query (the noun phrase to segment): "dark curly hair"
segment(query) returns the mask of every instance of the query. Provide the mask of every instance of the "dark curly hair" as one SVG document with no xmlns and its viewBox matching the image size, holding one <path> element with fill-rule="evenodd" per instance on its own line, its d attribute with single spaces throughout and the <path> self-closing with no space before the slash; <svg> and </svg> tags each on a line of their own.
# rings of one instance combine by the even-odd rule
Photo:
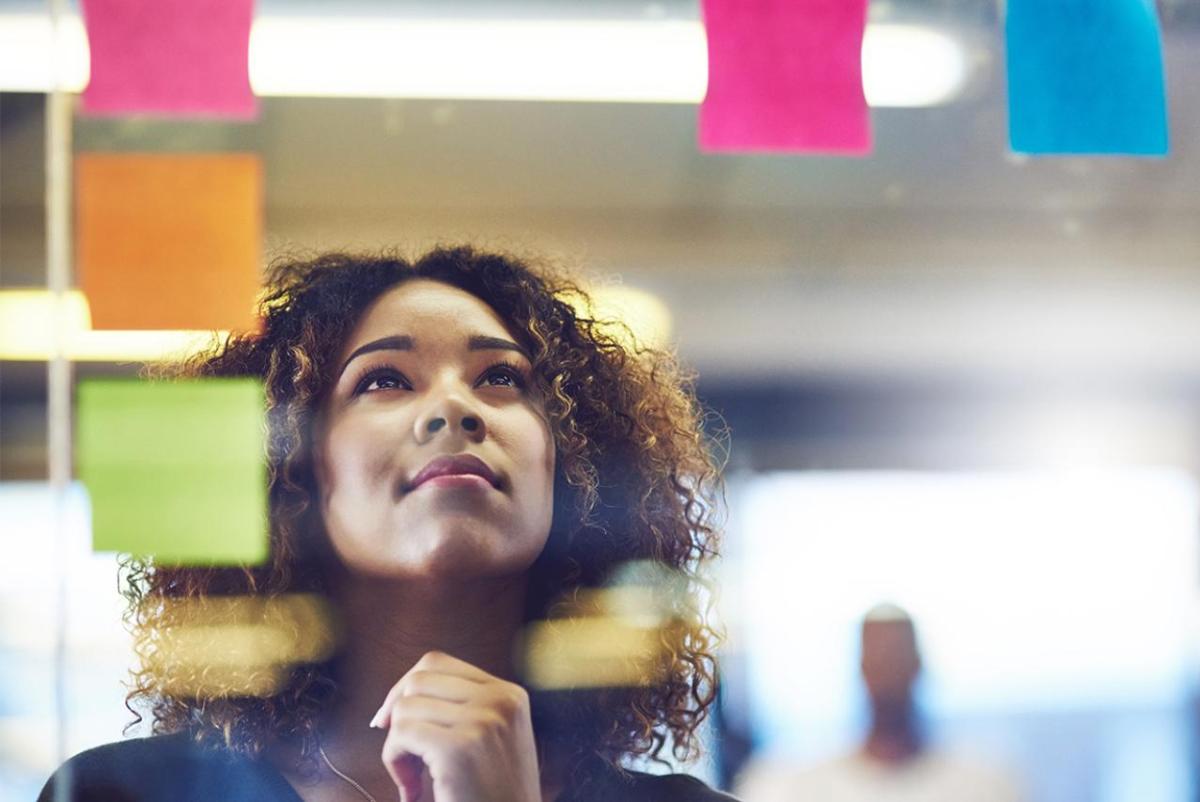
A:
<svg viewBox="0 0 1200 802">
<path fill-rule="evenodd" d="M 123 587 L 141 666 L 134 671 L 126 706 L 148 710 L 156 733 L 189 732 L 196 741 L 256 757 L 277 738 L 299 745 L 302 765 L 315 760 L 320 715 L 337 691 L 329 662 L 292 666 L 277 692 L 266 696 L 181 693 L 155 655 L 174 622 L 175 600 L 202 602 L 219 596 L 248 595 L 269 599 L 285 593 L 323 593 L 321 561 L 332 553 L 316 505 L 311 428 L 323 397 L 329 391 L 339 349 L 369 305 L 388 289 L 413 278 L 432 279 L 461 289 L 483 300 L 505 321 L 533 357 L 534 381 L 543 395 L 557 452 L 554 513 L 548 544 L 531 571 L 528 620 L 549 616 L 558 604 L 602 583 L 617 566 L 632 560 L 651 560 L 679 573 L 687 589 L 664 629 L 654 682 L 641 686 L 559 694 L 557 702 L 533 695 L 535 728 L 543 742 L 549 733 L 574 761 L 596 755 L 615 763 L 633 754 L 658 758 L 668 742 L 679 759 L 696 754 L 696 731 L 714 699 L 716 634 L 706 622 L 701 564 L 714 555 L 724 435 L 708 436 L 691 381 L 668 352 L 631 346 L 608 323 L 576 310 L 585 294 L 558 270 L 526 259 L 464 247 L 439 247 L 412 261 L 394 253 L 371 255 L 336 253 L 278 262 L 269 267 L 260 332 L 237 334 L 166 370 L 171 377 L 258 377 L 266 387 L 271 555 L 260 567 L 173 567 L 135 558 L 126 561 Z"/>
</svg>

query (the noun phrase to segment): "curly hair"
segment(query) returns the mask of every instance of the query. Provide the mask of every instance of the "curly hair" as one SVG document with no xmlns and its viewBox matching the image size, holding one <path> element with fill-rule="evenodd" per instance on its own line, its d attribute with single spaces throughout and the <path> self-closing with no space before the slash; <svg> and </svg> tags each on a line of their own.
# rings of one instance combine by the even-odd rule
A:
<svg viewBox="0 0 1200 802">
<path fill-rule="evenodd" d="M 329 662 L 292 666 L 277 692 L 263 696 L 180 692 L 155 654 L 173 622 L 174 602 L 226 596 L 273 598 L 286 593 L 324 593 L 321 564 L 332 552 L 315 504 L 312 427 L 344 341 L 371 303 L 392 287 L 410 279 L 432 279 L 466 291 L 491 306 L 533 356 L 533 378 L 544 398 L 557 453 L 553 516 L 548 544 L 531 571 L 527 619 L 545 618 L 563 601 L 602 584 L 615 568 L 631 560 L 651 560 L 679 573 L 687 590 L 659 635 L 663 645 L 653 682 L 640 686 L 532 696 L 539 742 L 549 735 L 577 761 L 594 754 L 614 763 L 636 754 L 658 759 L 667 743 L 680 760 L 696 755 L 696 731 L 714 700 L 716 634 L 706 621 L 703 563 L 716 554 L 716 522 L 725 434 L 705 435 L 706 418 L 695 397 L 692 379 L 668 352 L 624 344 L 609 321 L 598 321 L 570 301 L 588 297 L 560 271 L 531 261 L 465 247 L 439 247 L 412 261 L 394 253 L 375 255 L 336 253 L 274 263 L 268 270 L 260 332 L 235 334 L 165 371 L 172 377 L 258 377 L 265 387 L 269 492 L 269 557 L 264 565 L 249 567 L 184 567 L 155 564 L 151 558 L 126 560 L 123 587 L 140 667 L 134 670 L 126 707 L 148 710 L 155 733 L 188 732 L 198 742 L 256 757 L 277 738 L 298 744 L 302 763 L 315 760 L 319 719 L 337 690 Z"/>
</svg>

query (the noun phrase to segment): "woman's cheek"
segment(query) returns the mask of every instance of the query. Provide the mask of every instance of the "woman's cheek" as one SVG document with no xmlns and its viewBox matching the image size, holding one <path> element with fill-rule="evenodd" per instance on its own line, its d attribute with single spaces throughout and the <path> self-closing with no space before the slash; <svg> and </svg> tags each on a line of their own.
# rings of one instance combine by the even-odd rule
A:
<svg viewBox="0 0 1200 802">
<path fill-rule="evenodd" d="M 402 423 L 394 417 L 382 413 L 344 421 L 330 434 L 331 454 L 331 470 L 334 474 L 334 486 L 350 484 L 360 488 L 364 486 L 371 487 L 390 481 L 395 469 L 395 456 L 400 445 L 397 440 L 403 430 Z"/>
</svg>

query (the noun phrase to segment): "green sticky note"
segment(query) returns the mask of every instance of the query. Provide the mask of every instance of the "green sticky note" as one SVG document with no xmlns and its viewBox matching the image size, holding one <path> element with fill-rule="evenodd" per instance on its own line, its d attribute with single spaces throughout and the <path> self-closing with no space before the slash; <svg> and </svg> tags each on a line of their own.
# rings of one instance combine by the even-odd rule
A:
<svg viewBox="0 0 1200 802">
<path fill-rule="evenodd" d="M 176 565 L 233 565 L 262 563 L 267 557 L 267 482 L 264 442 L 264 394 L 260 383 L 253 379 L 208 379 L 154 382 L 106 379 L 82 381 L 78 390 L 76 446 L 79 475 L 90 495 L 94 551 L 113 551 L 153 557 L 158 563 Z"/>
</svg>

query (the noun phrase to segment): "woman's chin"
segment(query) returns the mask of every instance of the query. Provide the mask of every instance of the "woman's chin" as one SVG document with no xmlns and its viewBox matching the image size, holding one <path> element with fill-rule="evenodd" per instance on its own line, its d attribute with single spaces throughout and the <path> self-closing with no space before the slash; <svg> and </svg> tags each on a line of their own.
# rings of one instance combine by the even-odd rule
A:
<svg viewBox="0 0 1200 802">
<path fill-rule="evenodd" d="M 541 550 L 523 549 L 497 532 L 476 531 L 453 532 L 443 531 L 422 538 L 408 533 L 404 542 L 391 549 L 363 549 L 354 554 L 341 554 L 343 562 L 351 572 L 378 578 L 388 578 L 400 581 L 458 581 L 519 575 L 528 572 Z"/>
</svg>

